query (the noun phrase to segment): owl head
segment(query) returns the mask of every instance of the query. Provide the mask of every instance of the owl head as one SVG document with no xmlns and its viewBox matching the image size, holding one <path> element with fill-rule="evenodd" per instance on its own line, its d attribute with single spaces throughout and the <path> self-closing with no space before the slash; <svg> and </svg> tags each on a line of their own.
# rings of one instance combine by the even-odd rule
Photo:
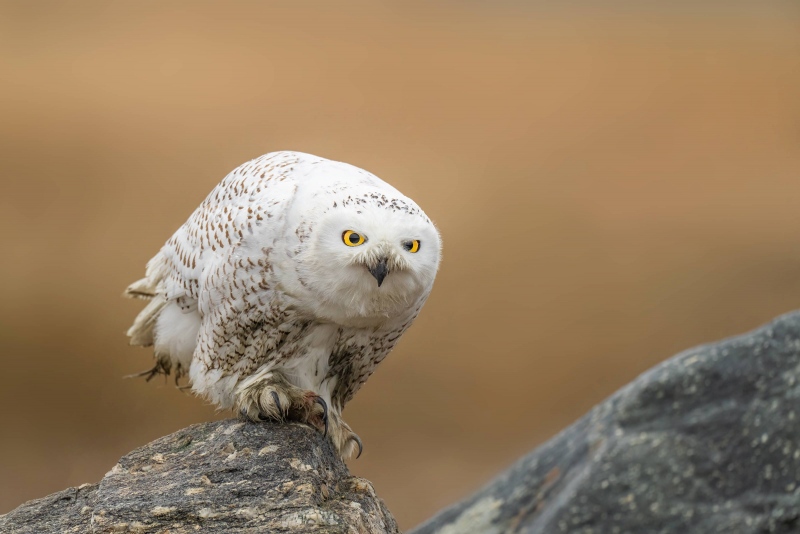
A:
<svg viewBox="0 0 800 534">
<path fill-rule="evenodd" d="M 306 215 L 315 220 L 309 225 L 305 243 L 295 258 L 298 278 L 315 306 L 314 313 L 321 318 L 344 325 L 361 327 L 380 324 L 388 319 L 400 317 L 419 308 L 432 287 L 442 253 L 440 236 L 434 225 L 415 203 L 395 190 L 366 189 L 362 186 L 346 194 L 320 194 L 316 200 L 319 205 L 307 207 Z"/>
</svg>

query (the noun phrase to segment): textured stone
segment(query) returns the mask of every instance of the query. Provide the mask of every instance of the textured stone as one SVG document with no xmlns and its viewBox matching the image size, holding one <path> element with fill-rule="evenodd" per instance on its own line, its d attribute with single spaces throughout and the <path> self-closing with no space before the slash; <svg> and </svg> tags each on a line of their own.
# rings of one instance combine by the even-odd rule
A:
<svg viewBox="0 0 800 534">
<path fill-rule="evenodd" d="M 795 311 L 747 335 L 683 352 L 639 377 L 559 435 L 524 458 L 476 495 L 440 513 L 411 534 L 569 533 L 574 534 L 781 533 L 800 532 L 800 312 Z M 395 522 L 368 482 L 351 476 L 328 442 L 312 429 L 302 425 L 253 424 L 232 420 L 189 427 L 128 454 L 97 484 L 72 488 L 26 504 L 0 518 L 0 533 L 157 532 L 280 532 L 371 533 L 398 532 Z"/>
<path fill-rule="evenodd" d="M 639 377 L 559 435 L 523 459 L 474 496 L 446 510 L 415 530 L 412 534 L 525 533 L 615 534 L 700 533 L 800 533 L 800 330 L 799 311 L 780 318 L 750 334 L 683 352 Z"/>
<path fill-rule="evenodd" d="M 33 533 L 89 532 L 96 533 L 168 533 L 210 532 L 243 533 L 247 532 L 398 533 L 395 521 L 368 481 L 351 476 L 329 442 L 315 430 L 300 424 L 256 424 L 227 420 L 193 426 L 155 441 L 124 456 L 98 484 L 73 488 L 25 504 L 0 518 L 0 533 Z"/>
</svg>

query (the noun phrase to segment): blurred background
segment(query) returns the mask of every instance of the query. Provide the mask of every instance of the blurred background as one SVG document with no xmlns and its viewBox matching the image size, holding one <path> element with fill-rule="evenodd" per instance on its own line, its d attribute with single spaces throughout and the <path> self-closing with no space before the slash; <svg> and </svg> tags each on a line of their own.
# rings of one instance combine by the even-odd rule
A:
<svg viewBox="0 0 800 534">
<path fill-rule="evenodd" d="M 416 200 L 437 223 L 444 237 L 444 260 L 432 297 L 415 325 L 344 413 L 366 445 L 363 457 L 350 463 L 352 471 L 371 480 L 405 530 L 475 489 L 643 371 L 680 350 L 748 330 L 800 305 L 800 14 L 796 2 L 755 1 L 640 2 L 416 2 L 278 3 L 244 2 L 1 2 L 0 20 L 0 513 L 67 486 L 96 481 L 127 451 L 193 423 L 227 416 L 160 381 L 123 380 L 121 376 L 151 367 L 152 351 L 128 347 L 124 332 L 143 304 L 119 298 L 124 287 L 143 276 L 145 264 L 222 177 L 239 164 L 268 151 L 294 149 L 352 163 L 377 174 Z"/>
</svg>

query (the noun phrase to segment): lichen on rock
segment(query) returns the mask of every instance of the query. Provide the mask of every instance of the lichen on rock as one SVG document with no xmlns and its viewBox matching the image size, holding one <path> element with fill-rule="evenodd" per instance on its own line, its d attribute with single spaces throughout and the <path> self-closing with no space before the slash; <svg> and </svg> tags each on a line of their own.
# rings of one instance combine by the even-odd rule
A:
<svg viewBox="0 0 800 534">
<path fill-rule="evenodd" d="M 193 426 L 157 440 L 124 456 L 106 475 L 100 483 L 67 490 L 26 504 L 0 518 L 0 532 L 40 534 L 53 532 L 134 533 L 254 532 L 397 533 L 398 529 L 394 519 L 367 481 L 352 476 L 329 442 L 314 429 L 300 424 L 257 424 L 228 420 Z"/>
</svg>

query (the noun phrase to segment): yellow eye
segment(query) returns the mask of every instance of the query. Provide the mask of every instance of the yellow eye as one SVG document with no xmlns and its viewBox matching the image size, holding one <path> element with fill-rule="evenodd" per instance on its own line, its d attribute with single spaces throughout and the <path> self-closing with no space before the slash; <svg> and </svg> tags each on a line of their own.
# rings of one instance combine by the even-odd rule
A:
<svg viewBox="0 0 800 534">
<path fill-rule="evenodd" d="M 351 230 L 348 230 L 343 233 L 342 237 L 343 241 L 347 246 L 354 247 L 361 245 L 366 241 L 365 237 Z"/>
<path fill-rule="evenodd" d="M 414 253 L 415 253 L 419 250 L 420 244 L 419 240 L 409 240 L 404 242 L 403 243 L 403 248 L 409 252 Z"/>
</svg>

